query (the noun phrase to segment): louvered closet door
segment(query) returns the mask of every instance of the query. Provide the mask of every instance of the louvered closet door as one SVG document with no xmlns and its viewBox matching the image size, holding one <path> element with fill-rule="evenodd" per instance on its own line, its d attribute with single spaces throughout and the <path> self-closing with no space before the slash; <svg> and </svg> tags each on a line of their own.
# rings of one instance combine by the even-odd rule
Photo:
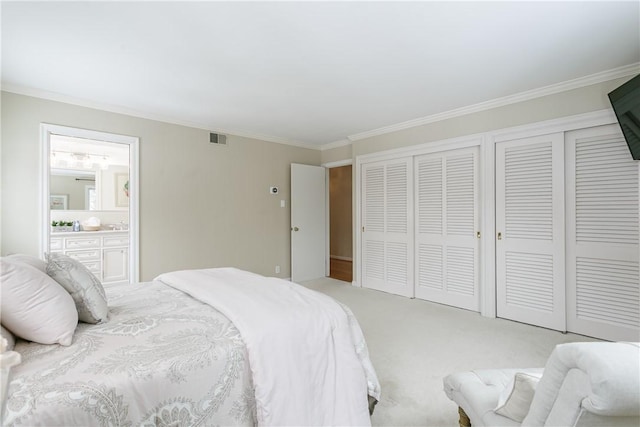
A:
<svg viewBox="0 0 640 427">
<path fill-rule="evenodd" d="M 411 159 L 396 160 L 364 164 L 362 168 L 362 223 L 363 227 L 362 238 L 362 286 L 408 297 L 413 297 L 413 223 L 411 190 L 412 164 Z"/>
<path fill-rule="evenodd" d="M 558 330 L 565 331 L 564 206 L 564 135 L 560 133 L 505 142 L 496 144 L 496 223 L 497 239 L 496 244 L 497 316 Z"/>
<path fill-rule="evenodd" d="M 567 314 L 568 330 L 582 334 L 617 341 L 638 341 L 640 337 L 639 210 L 639 163 L 633 160 L 617 124 L 586 129 L 567 133 Z"/>
<path fill-rule="evenodd" d="M 415 175 L 416 263 L 415 276 L 416 280 L 415 297 L 476 311 L 479 311 L 478 274 L 478 240 L 476 234 L 478 227 L 478 168 L 477 161 L 479 148 L 471 148 L 420 156 L 415 159 L 414 171 Z"/>
</svg>

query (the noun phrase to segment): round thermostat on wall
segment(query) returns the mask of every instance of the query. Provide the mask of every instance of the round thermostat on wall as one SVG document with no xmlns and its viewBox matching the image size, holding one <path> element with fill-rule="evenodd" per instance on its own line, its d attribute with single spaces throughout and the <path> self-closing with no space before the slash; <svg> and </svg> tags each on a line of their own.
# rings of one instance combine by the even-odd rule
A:
<svg viewBox="0 0 640 427">
<path fill-rule="evenodd" d="M 279 191 L 278 187 L 270 187 L 270 193 L 273 194 L 278 194 Z"/>
</svg>

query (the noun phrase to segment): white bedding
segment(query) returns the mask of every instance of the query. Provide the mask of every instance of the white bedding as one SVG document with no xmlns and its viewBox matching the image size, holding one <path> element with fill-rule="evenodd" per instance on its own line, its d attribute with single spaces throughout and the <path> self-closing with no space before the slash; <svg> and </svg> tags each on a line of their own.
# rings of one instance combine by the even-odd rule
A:
<svg viewBox="0 0 640 427">
<path fill-rule="evenodd" d="M 368 425 L 367 393 L 379 400 L 379 384 L 370 362 L 359 325 L 347 307 L 342 307 L 330 298 L 285 281 L 265 278 L 231 269 L 218 270 L 218 279 L 212 280 L 213 271 L 194 273 L 194 280 L 204 280 L 205 284 L 178 286 L 193 294 L 205 294 L 201 301 L 159 282 L 105 286 L 109 307 L 109 320 L 101 324 L 78 323 L 70 346 L 45 345 L 18 340 L 15 347 L 23 361 L 13 369 L 2 426 L 43 425 L 88 426 L 135 426 L 256 425 L 258 413 L 264 425 L 288 424 Z M 257 372 L 261 386 L 254 386 L 252 378 Z M 244 314 L 222 313 L 234 307 Z M 220 286 L 220 275 L 233 281 Z M 256 408 L 256 392 L 260 397 L 260 413 Z M 242 335 L 239 328 L 256 327 Z M 213 303 L 215 309 L 206 300 L 225 300 Z M 266 355 L 262 361 L 254 352 Z M 286 350 L 276 350 L 276 343 Z"/>
<path fill-rule="evenodd" d="M 360 328 L 350 313 L 329 297 L 285 280 L 265 277 L 231 268 L 222 269 L 188 270 L 164 274 L 156 279 L 214 307 L 230 319 L 238 329 L 246 346 L 254 385 L 258 423 L 262 425 L 370 425 L 367 394 L 379 399 L 379 384 L 369 360 Z"/>
<path fill-rule="evenodd" d="M 22 355 L 22 362 L 13 368 L 2 426 L 136 426 L 255 425 L 255 405 L 247 355 L 241 336 L 231 321 L 215 309 L 163 284 L 153 283 L 114 285 L 105 287 L 109 304 L 109 321 L 98 325 L 79 323 L 70 346 L 46 345 L 18 340 L 14 349 Z"/>
</svg>

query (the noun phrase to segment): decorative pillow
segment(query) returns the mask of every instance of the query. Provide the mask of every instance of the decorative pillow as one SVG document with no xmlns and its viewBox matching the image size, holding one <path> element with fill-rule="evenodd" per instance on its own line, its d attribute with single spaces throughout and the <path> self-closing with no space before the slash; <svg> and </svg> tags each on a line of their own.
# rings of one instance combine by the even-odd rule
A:
<svg viewBox="0 0 640 427">
<path fill-rule="evenodd" d="M 47 263 L 40 259 L 33 256 L 21 254 L 12 254 L 5 257 L 11 261 L 20 262 L 31 266 L 36 268 L 46 274 L 46 267 Z"/>
<path fill-rule="evenodd" d="M 1 296 L 0 305 L 2 325 L 14 334 L 24 339 L 44 344 L 50 344 L 59 343 L 66 346 L 71 344 L 73 336 L 78 321 L 78 317 L 72 297 L 56 282 L 46 274 L 31 266 L 18 262 L 14 262 L 6 257 L 0 259 L 0 285 Z"/>
<path fill-rule="evenodd" d="M 60 253 L 51 253 L 47 255 L 48 262 L 46 269 L 47 274 L 57 281 L 61 286 L 69 292 L 75 303 L 77 310 L 79 320 L 88 323 L 98 323 L 105 322 L 108 318 L 108 309 L 105 291 L 99 280 L 80 262 Z"/>
<path fill-rule="evenodd" d="M 536 388 L 542 374 L 538 375 L 534 374 L 516 373 L 514 377 L 508 385 L 504 389 L 499 398 L 498 404 L 494 411 L 498 414 L 511 419 L 517 422 L 521 423 L 528 413 L 535 393 Z"/>
<path fill-rule="evenodd" d="M 15 346 L 15 338 L 12 333 L 2 326 L 0 326 L 1 330 L 1 338 L 5 339 L 7 341 L 7 345 L 5 349 L 5 351 L 12 351 Z"/>
</svg>

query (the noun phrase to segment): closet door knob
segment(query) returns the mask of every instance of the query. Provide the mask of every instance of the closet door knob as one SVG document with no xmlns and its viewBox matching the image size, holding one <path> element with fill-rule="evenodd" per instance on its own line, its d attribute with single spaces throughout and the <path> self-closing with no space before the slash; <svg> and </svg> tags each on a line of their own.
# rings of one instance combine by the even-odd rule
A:
<svg viewBox="0 0 640 427">
<path fill-rule="evenodd" d="M 500 232 L 498 232 L 497 237 L 498 240 L 502 240 L 502 233 Z"/>
</svg>

